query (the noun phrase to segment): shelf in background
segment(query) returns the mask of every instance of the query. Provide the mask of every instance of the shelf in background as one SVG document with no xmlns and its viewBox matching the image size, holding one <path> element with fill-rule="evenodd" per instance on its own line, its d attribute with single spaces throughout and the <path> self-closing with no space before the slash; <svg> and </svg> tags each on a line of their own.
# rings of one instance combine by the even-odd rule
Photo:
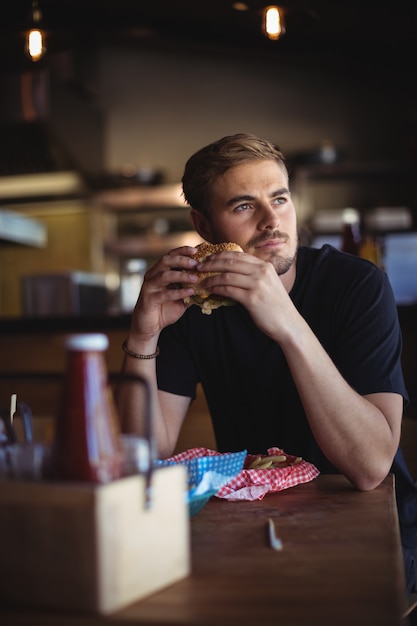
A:
<svg viewBox="0 0 417 626">
<path fill-rule="evenodd" d="M 16 212 L 5 209 L 0 209 L 0 244 L 11 244 L 36 247 L 45 247 L 47 240 L 47 231 L 45 226 L 39 221 L 22 215 Z"/>
</svg>

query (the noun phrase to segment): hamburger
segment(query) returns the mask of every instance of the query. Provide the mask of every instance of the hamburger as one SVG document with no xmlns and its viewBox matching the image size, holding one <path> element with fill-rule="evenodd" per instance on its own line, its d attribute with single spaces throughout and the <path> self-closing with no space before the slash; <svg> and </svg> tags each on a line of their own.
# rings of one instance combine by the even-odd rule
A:
<svg viewBox="0 0 417 626">
<path fill-rule="evenodd" d="M 194 286 L 195 290 L 195 294 L 184 299 L 186 305 L 195 304 L 201 307 L 202 313 L 210 315 L 213 310 L 223 306 L 230 306 L 236 303 L 234 300 L 210 293 L 200 286 L 200 282 L 205 278 L 221 273 L 219 272 L 196 272 L 198 276 L 199 280 Z M 224 251 L 230 251 L 243 252 L 243 249 L 237 244 L 230 242 L 215 244 L 205 242 L 196 246 L 197 250 L 193 257 L 198 261 L 202 261 L 210 255 Z"/>
</svg>

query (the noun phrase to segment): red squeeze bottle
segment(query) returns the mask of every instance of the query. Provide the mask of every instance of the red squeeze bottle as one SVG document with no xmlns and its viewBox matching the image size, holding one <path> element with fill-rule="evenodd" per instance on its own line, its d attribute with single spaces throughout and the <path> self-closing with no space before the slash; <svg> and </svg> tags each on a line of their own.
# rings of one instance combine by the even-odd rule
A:
<svg viewBox="0 0 417 626">
<path fill-rule="evenodd" d="M 102 334 L 71 335 L 66 342 L 66 367 L 60 408 L 56 421 L 55 437 L 52 456 L 52 472 L 57 479 L 98 483 L 107 483 L 122 476 L 122 455 L 118 437 L 119 433 L 113 400 L 107 378 L 107 369 L 103 352 L 108 348 L 108 338 Z"/>
</svg>

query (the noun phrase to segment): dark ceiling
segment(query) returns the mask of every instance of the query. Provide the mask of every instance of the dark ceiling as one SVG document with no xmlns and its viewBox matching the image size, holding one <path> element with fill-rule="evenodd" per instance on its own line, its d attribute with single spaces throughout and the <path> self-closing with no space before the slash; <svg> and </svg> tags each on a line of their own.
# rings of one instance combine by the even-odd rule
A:
<svg viewBox="0 0 417 626">
<path fill-rule="evenodd" d="M 261 8 L 269 3 L 258 0 L 246 0 L 247 11 L 235 10 L 233 0 L 37 0 L 43 15 L 43 23 L 48 35 L 48 53 L 85 46 L 93 46 L 109 41 L 125 45 L 190 46 L 247 54 L 260 54 L 279 59 L 284 58 L 303 63 L 324 63 L 356 68 L 366 65 L 387 73 L 387 82 L 391 72 L 414 71 L 417 45 L 417 2 L 406 0 L 385 1 L 371 0 L 283 0 L 279 3 L 286 12 L 286 35 L 276 42 L 268 41 L 261 32 Z M 3 4 L 0 22 L 0 63 L 2 68 L 24 67 L 28 63 L 23 52 L 23 34 L 30 22 L 32 0 L 8 0 L 7 12 Z"/>
</svg>

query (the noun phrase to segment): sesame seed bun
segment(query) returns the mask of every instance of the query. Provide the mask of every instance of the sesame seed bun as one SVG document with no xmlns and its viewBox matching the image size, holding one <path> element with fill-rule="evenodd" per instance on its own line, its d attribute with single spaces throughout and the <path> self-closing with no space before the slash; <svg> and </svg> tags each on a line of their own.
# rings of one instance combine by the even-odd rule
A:
<svg viewBox="0 0 417 626">
<path fill-rule="evenodd" d="M 203 313 L 207 314 L 211 314 L 212 310 L 216 309 L 222 306 L 229 306 L 236 303 L 233 300 L 219 296 L 213 295 L 208 292 L 202 287 L 199 286 L 200 282 L 205 278 L 221 273 L 219 272 L 196 272 L 198 276 L 199 280 L 194 286 L 196 293 L 192 296 L 188 297 L 184 300 L 186 304 L 195 304 L 201 307 Z M 230 251 L 243 252 L 243 250 L 239 245 L 232 242 L 226 242 L 215 244 L 205 242 L 198 245 L 194 258 L 199 261 L 202 261 L 209 256 L 216 253 L 224 251 Z"/>
</svg>

